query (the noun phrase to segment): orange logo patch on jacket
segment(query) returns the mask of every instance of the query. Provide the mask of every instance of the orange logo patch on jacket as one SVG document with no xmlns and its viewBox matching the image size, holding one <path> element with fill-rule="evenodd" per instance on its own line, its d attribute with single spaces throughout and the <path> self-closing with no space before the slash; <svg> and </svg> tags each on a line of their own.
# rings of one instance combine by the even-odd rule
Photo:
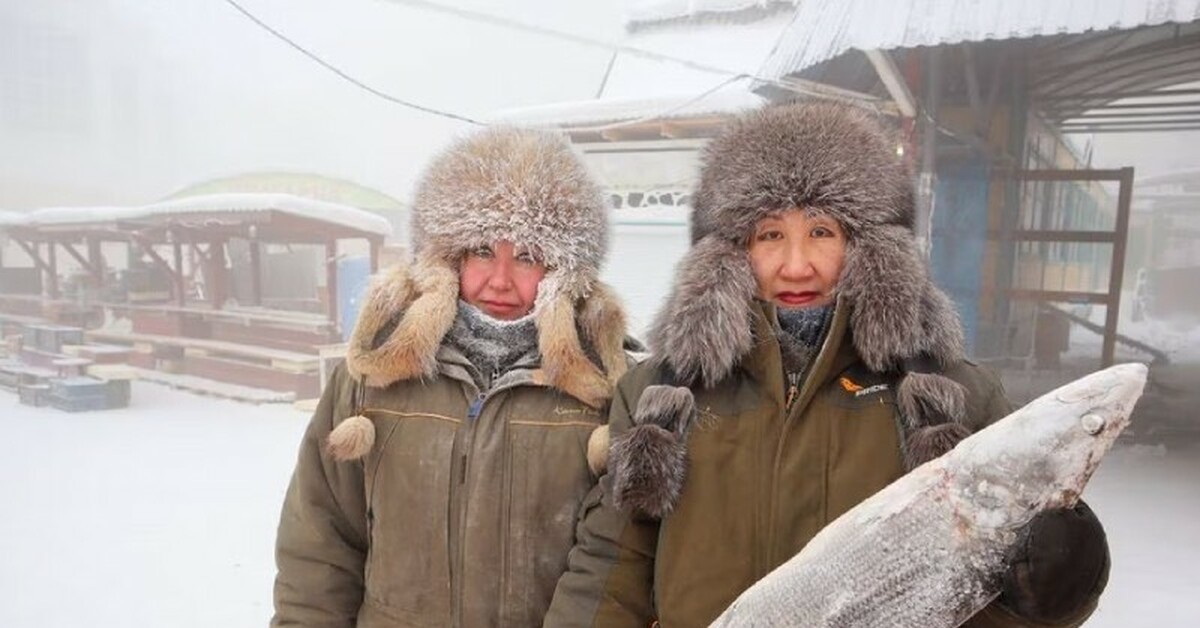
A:
<svg viewBox="0 0 1200 628">
<path fill-rule="evenodd" d="M 855 393 L 862 390 L 862 386 L 854 382 L 846 376 L 839 377 L 839 383 L 846 392 Z"/>
</svg>

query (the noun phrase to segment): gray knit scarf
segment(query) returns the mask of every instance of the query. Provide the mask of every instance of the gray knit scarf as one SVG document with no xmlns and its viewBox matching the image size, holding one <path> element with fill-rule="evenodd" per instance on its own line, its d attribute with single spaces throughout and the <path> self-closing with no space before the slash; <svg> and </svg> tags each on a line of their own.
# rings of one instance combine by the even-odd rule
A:
<svg viewBox="0 0 1200 628">
<path fill-rule="evenodd" d="M 832 322 L 833 305 L 803 308 L 777 308 L 777 317 L 780 329 L 779 338 L 785 375 L 788 385 L 798 387 L 809 364 L 814 357 Z"/>
<path fill-rule="evenodd" d="M 474 306 L 460 300 L 456 318 L 444 341 L 462 353 L 474 368 L 472 374 L 478 387 L 483 391 L 489 390 L 498 378 L 505 373 L 520 359 L 538 350 L 537 343 L 538 336 L 534 318 L 532 314 L 513 321 L 506 321 L 493 318 Z"/>
</svg>

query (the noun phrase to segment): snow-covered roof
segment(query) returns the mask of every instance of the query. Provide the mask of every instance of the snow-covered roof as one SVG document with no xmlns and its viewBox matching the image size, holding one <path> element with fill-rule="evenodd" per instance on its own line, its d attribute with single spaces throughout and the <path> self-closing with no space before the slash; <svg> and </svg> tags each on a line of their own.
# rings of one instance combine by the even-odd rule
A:
<svg viewBox="0 0 1200 628">
<path fill-rule="evenodd" d="M 1184 23 L 1200 20 L 1200 0 L 1009 0 L 1005 2 L 983 2 L 971 0 L 823 0 L 800 2 L 773 52 L 768 57 L 760 74 L 769 78 L 779 78 L 831 59 L 851 50 L 884 50 L 991 40 L 1022 39 L 1040 36 L 1075 34 L 1113 29 L 1125 29 L 1169 23 Z"/>
<path fill-rule="evenodd" d="M 772 12 L 786 10 L 798 4 L 802 0 L 631 0 L 628 5 L 625 17 L 626 27 L 630 30 L 638 30 L 672 23 L 693 22 L 717 23 L 743 21 Z"/>
<path fill-rule="evenodd" d="M 4 210 L 0 210 L 0 226 L 17 222 L 22 218 L 23 214 L 16 212 Z"/>
<path fill-rule="evenodd" d="M 142 208 L 150 215 L 217 211 L 228 212 L 273 210 L 287 214 L 339 224 L 357 230 L 386 236 L 392 234 L 392 227 L 388 220 L 376 214 L 350 206 L 286 194 L 270 193 L 223 193 L 181 198 L 149 205 Z"/>
<path fill-rule="evenodd" d="M 63 226 L 77 224 L 90 224 L 142 219 L 161 215 L 215 212 L 241 212 L 272 211 L 329 222 L 357 230 L 386 236 L 392 233 L 391 225 L 384 217 L 349 206 L 284 194 L 229 193 L 188 197 L 141 206 L 121 207 L 62 207 L 44 208 L 0 218 L 0 225 L 39 226 Z"/>
<path fill-rule="evenodd" d="M 761 105 L 765 99 L 746 90 L 746 83 L 735 83 L 729 87 L 698 99 L 696 94 L 640 98 L 621 98 L 566 102 L 503 110 L 493 115 L 489 122 L 526 126 L 567 128 L 602 125 L 639 120 L 665 120 L 727 114 L 732 114 Z"/>
</svg>

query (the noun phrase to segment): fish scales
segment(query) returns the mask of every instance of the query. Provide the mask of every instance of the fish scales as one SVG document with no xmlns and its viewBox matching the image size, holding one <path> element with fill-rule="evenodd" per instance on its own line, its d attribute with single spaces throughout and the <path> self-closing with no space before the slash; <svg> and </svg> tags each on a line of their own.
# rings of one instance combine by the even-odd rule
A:
<svg viewBox="0 0 1200 628">
<path fill-rule="evenodd" d="M 714 626 L 894 627 L 953 628 L 970 618 L 997 596 L 1007 557 L 1023 526 L 1039 511 L 1073 505 L 1099 461 L 1125 425 L 1145 382 L 1146 367 L 1135 364 L 1111 367 L 1055 390 L 960 443 L 953 451 L 912 471 L 828 525 L 797 555 L 748 589 L 714 622 Z"/>
</svg>

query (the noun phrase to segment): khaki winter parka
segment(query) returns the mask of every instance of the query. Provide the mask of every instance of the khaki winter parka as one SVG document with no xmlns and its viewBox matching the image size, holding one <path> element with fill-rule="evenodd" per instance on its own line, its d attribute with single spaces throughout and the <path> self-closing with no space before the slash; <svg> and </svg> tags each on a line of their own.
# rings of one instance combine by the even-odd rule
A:
<svg viewBox="0 0 1200 628">
<path fill-rule="evenodd" d="M 700 417 L 688 435 L 688 472 L 675 508 L 662 522 L 629 514 L 614 507 L 609 474 L 589 495 L 580 518 L 579 537 L 546 619 L 546 627 L 591 626 L 608 628 L 660 626 L 667 628 L 707 626 L 744 590 L 801 550 L 823 526 L 905 473 L 894 376 L 869 371 L 854 351 L 845 303 L 838 306 L 828 337 L 798 390 L 785 390 L 779 343 L 772 332 L 773 306 L 762 303 L 754 322 L 754 337 L 763 339 L 729 376 L 712 389 L 693 389 Z M 965 360 L 942 372 L 966 388 L 967 424 L 974 430 L 1006 415 L 1011 409 L 995 376 Z M 647 362 L 631 371 L 620 381 L 609 415 L 613 440 L 632 426 L 631 414 L 646 387 L 663 381 L 662 370 Z M 994 603 L 965 625 L 973 628 L 1030 626 Z M 1095 599 L 1078 615 L 1060 626 L 1078 626 L 1095 609 Z"/>
<path fill-rule="evenodd" d="M 338 368 L 306 432 L 279 529 L 276 626 L 380 627 L 531 626 L 539 624 L 571 547 L 579 503 L 595 481 L 585 459 L 588 436 L 603 420 L 598 410 L 541 383 L 542 374 L 535 363 L 508 372 L 486 397 L 478 395 L 462 356 L 444 347 L 438 354 L 439 374 L 430 380 L 404 380 L 381 390 L 359 386 L 344 368 Z M 359 461 L 336 462 L 321 450 L 337 422 L 358 413 L 374 421 L 378 439 L 372 451 Z"/>
</svg>

